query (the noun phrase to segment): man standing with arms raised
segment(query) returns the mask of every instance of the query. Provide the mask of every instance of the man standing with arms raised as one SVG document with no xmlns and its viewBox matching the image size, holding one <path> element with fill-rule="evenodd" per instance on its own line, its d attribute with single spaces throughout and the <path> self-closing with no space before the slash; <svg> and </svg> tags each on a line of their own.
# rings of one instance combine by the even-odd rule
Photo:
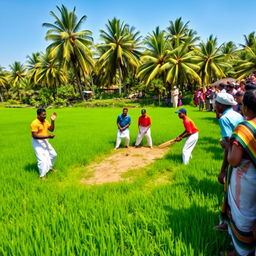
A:
<svg viewBox="0 0 256 256">
<path fill-rule="evenodd" d="M 188 164 L 190 159 L 191 157 L 192 159 L 192 152 L 198 140 L 198 136 L 199 136 L 198 130 L 193 121 L 187 116 L 187 112 L 186 109 L 182 108 L 178 111 L 174 113 L 177 113 L 179 116 L 179 118 L 183 119 L 183 123 L 185 128 L 185 131 L 176 138 L 176 141 L 180 141 L 184 138 L 186 138 L 186 141 L 184 145 L 182 150 L 182 154 L 183 164 Z"/>
<path fill-rule="evenodd" d="M 119 148 L 121 141 L 122 138 L 125 138 L 126 142 L 126 148 L 130 147 L 129 146 L 130 138 L 129 127 L 131 123 L 131 119 L 129 115 L 126 113 L 128 113 L 128 109 L 127 108 L 123 108 L 123 113 L 118 116 L 117 121 L 118 130 L 117 135 L 115 150 Z"/>
<path fill-rule="evenodd" d="M 48 139 L 53 139 L 55 135 L 53 134 L 48 135 L 48 131 L 49 131 L 53 132 L 55 127 L 54 128 L 54 124 L 56 117 L 56 113 L 54 113 L 51 117 L 51 125 L 46 119 L 46 110 L 44 109 L 38 109 L 37 112 L 37 119 L 34 120 L 31 124 L 32 138 L 32 142 L 33 148 L 37 158 L 40 177 L 42 179 L 46 179 L 45 175 L 46 177 L 47 172 L 51 170 L 51 171 L 56 172 L 56 171 L 53 167 L 57 155 L 54 149 L 48 141 Z"/>
</svg>

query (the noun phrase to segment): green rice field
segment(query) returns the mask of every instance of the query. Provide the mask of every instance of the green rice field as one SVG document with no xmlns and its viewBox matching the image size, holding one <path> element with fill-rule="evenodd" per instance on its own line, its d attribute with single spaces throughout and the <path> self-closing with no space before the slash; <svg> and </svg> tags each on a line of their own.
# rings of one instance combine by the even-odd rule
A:
<svg viewBox="0 0 256 256">
<path fill-rule="evenodd" d="M 86 165 L 112 153 L 116 137 L 116 117 L 122 110 L 118 108 L 67 108 L 47 111 L 48 119 L 53 111 L 59 112 L 56 122 L 56 136 L 51 142 L 58 154 L 56 165 L 59 172 L 47 174 L 47 181 L 39 181 L 36 160 L 31 143 L 30 123 L 36 118 L 35 109 L 14 109 L 0 108 L 0 251 L 0 255 L 109 255 L 167 255 L 188 256 L 218 255 L 229 246 L 228 234 L 215 232 L 212 227 L 218 223 L 219 210 L 222 202 L 222 187 L 217 181 L 216 177 L 220 169 L 223 152 L 218 143 L 220 136 L 218 123 L 213 113 L 199 111 L 192 107 L 187 107 L 188 114 L 195 122 L 200 131 L 199 141 L 193 153 L 193 158 L 188 166 L 181 164 L 181 152 L 183 141 L 172 146 L 164 158 L 158 160 L 146 168 L 124 174 L 130 177 L 129 181 L 92 186 L 80 183 Z M 148 113 L 152 118 L 153 123 L 151 131 L 153 143 L 157 145 L 175 137 L 183 131 L 183 123 L 171 108 L 147 108 Z M 141 109 L 129 109 L 132 120 L 131 131 L 131 142 L 134 143 L 137 133 L 137 120 Z"/>
</svg>

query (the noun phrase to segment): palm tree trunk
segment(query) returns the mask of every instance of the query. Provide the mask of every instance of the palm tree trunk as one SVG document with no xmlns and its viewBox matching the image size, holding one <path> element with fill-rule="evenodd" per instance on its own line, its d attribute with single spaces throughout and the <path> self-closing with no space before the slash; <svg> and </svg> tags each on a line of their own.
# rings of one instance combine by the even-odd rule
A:
<svg viewBox="0 0 256 256">
<path fill-rule="evenodd" d="M 118 78 L 119 82 L 119 95 L 120 97 L 122 92 L 121 83 L 122 83 L 121 76 L 121 70 L 119 67 L 119 80 Z"/>
<path fill-rule="evenodd" d="M 93 93 L 94 96 L 94 85 L 93 78 L 92 74 L 90 74 L 91 82 L 91 89 Z"/>
<path fill-rule="evenodd" d="M 84 96 L 82 92 L 82 87 L 80 79 L 76 68 L 74 63 L 72 63 L 73 65 L 73 69 L 77 82 L 77 86 L 78 84 L 79 91 L 82 101 L 86 101 L 85 100 Z"/>
<path fill-rule="evenodd" d="M 1 90 L 0 91 L 0 102 L 3 102 L 4 101 L 3 98 Z"/>
</svg>

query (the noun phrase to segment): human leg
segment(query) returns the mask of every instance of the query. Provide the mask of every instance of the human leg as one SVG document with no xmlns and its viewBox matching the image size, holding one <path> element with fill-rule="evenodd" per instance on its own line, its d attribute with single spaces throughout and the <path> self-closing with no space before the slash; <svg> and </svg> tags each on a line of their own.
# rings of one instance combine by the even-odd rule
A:
<svg viewBox="0 0 256 256">
<path fill-rule="evenodd" d="M 47 146 L 50 159 L 50 168 L 51 170 L 55 162 L 57 155 L 56 151 L 54 149 L 51 144 L 47 141 Z"/>
<path fill-rule="evenodd" d="M 139 132 L 136 140 L 135 146 L 139 146 L 144 136 L 144 134 Z"/>
<path fill-rule="evenodd" d="M 44 177 L 49 170 L 50 169 L 50 165 L 49 156 L 46 145 L 44 142 L 45 141 L 41 141 L 34 139 L 32 139 L 32 144 L 35 154 L 37 158 L 37 162 L 39 173 L 40 178 Z"/>
<path fill-rule="evenodd" d="M 119 133 L 118 131 L 116 141 L 116 146 L 115 147 L 116 149 L 119 148 L 121 141 L 121 137 Z"/>
<path fill-rule="evenodd" d="M 147 139 L 148 146 L 151 147 L 152 147 L 152 141 L 150 127 L 145 135 Z"/>
<path fill-rule="evenodd" d="M 125 142 L 126 147 L 129 147 L 130 137 L 129 129 L 128 131 L 127 129 L 125 138 L 126 144 Z"/>
<path fill-rule="evenodd" d="M 176 108 L 177 108 L 178 101 L 178 97 L 174 97 L 173 100 L 173 107 Z"/>
<path fill-rule="evenodd" d="M 182 152 L 182 156 L 183 162 L 184 164 L 188 164 L 191 157 L 191 154 L 197 142 L 198 138 L 198 133 L 199 132 L 195 133 L 189 136 L 186 141 L 183 147 Z"/>
</svg>

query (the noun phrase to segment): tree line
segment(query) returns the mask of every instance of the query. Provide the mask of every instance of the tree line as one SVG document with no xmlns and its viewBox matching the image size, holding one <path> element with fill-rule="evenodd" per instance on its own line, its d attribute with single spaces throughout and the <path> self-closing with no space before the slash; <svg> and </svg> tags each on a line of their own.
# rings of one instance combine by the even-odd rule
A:
<svg viewBox="0 0 256 256">
<path fill-rule="evenodd" d="M 0 66 L 0 102 L 9 100 L 35 105 L 39 102 L 56 101 L 62 102 L 71 95 L 84 100 L 84 90 L 96 90 L 100 88 L 109 88 L 114 85 L 118 87 L 119 95 L 133 91 L 145 92 L 149 90 L 158 94 L 169 93 L 173 86 L 183 87 L 204 86 L 224 77 L 244 78 L 256 69 L 256 37 L 254 32 L 244 36 L 244 44 L 237 45 L 231 41 L 219 45 L 215 36 L 211 35 L 205 41 L 201 41 L 196 31 L 189 27 L 189 22 L 184 22 L 181 17 L 174 21 L 170 21 L 166 29 L 162 30 L 158 27 L 144 38 L 137 29 L 115 18 L 108 20 L 104 30 L 100 30 L 100 43 L 96 44 L 93 41 L 92 32 L 82 28 L 87 16 L 77 17 L 75 8 L 70 11 L 63 5 L 57 7 L 58 13 L 51 11 L 50 15 L 55 19 L 53 23 L 46 22 L 42 24 L 47 30 L 45 38 L 50 43 L 44 52 L 34 53 L 27 57 L 26 63 L 15 62 L 9 66 L 9 71 Z"/>
</svg>

